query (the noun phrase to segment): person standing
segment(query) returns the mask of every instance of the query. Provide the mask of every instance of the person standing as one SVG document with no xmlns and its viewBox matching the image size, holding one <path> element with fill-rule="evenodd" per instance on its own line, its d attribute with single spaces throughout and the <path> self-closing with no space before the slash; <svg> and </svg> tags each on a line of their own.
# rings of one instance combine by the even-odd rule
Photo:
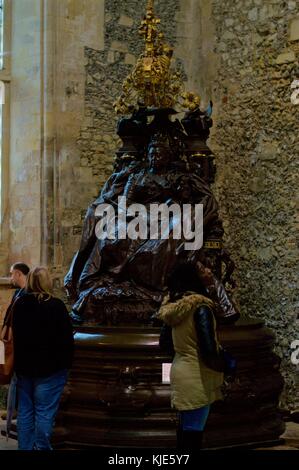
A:
<svg viewBox="0 0 299 470">
<path fill-rule="evenodd" d="M 58 410 L 60 398 L 67 380 L 68 372 L 72 364 L 73 348 L 73 331 L 71 321 L 65 305 L 60 299 L 54 297 L 52 293 L 52 282 L 48 270 L 44 267 L 36 267 L 29 272 L 26 285 L 26 293 L 17 299 L 14 306 L 13 322 L 14 354 L 14 365 L 17 378 L 18 408 L 17 430 L 18 434 L 18 450 L 52 450 L 51 439 L 55 416 Z"/>
<path fill-rule="evenodd" d="M 218 342 L 213 302 L 207 297 L 203 287 L 192 280 L 196 279 L 191 268 L 184 266 L 177 270 L 169 281 L 170 299 L 159 309 L 158 318 L 164 322 L 160 337 L 160 347 L 174 356 L 171 368 L 170 378 L 171 390 L 171 404 L 178 412 L 177 448 L 187 450 L 198 450 L 202 447 L 203 434 L 210 410 L 210 406 L 213 402 L 222 398 L 221 390 L 225 374 L 232 377 L 235 373 L 236 361 Z"/>
<path fill-rule="evenodd" d="M 30 269 L 26 264 L 21 262 L 17 262 L 12 265 L 10 269 L 10 278 L 12 286 L 16 288 L 5 314 L 2 327 L 2 332 L 4 327 L 10 328 L 12 323 L 13 307 L 16 300 L 20 297 L 25 294 L 25 289 L 27 277 Z M 10 402 L 8 399 L 7 406 L 7 411 L 1 415 L 1 419 L 7 420 L 7 416 L 9 416 L 9 420 L 7 422 L 7 428 L 10 428 L 10 420 L 16 417 L 16 412 L 15 381 L 12 376 L 10 386 L 8 394 L 9 397 L 13 396 L 15 398 Z"/>
<path fill-rule="evenodd" d="M 28 272 L 29 274 L 30 269 L 25 263 L 17 262 L 12 265 L 10 269 L 10 279 L 12 286 L 16 288 L 10 303 L 6 311 L 3 323 L 4 326 L 10 318 L 10 313 L 13 305 L 17 298 L 24 295 L 27 278 Z"/>
<path fill-rule="evenodd" d="M 30 270 L 30 269 L 27 264 L 21 262 L 17 262 L 12 265 L 10 269 L 10 276 L 12 285 L 17 288 L 16 292 L 15 292 L 14 296 L 18 296 L 21 291 L 23 292 L 25 288 L 27 279 L 27 276 Z"/>
</svg>

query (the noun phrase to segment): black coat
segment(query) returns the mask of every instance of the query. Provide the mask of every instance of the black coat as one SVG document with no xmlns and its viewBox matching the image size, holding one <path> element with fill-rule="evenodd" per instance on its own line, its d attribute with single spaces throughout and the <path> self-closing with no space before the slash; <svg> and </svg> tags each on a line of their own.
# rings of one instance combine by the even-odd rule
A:
<svg viewBox="0 0 299 470">
<path fill-rule="evenodd" d="M 69 369 L 72 363 L 73 349 L 73 333 L 71 321 L 65 305 L 60 299 L 53 297 L 47 300 L 38 300 L 36 296 L 32 294 L 26 294 L 16 300 L 14 307 L 12 324 L 13 328 L 14 356 L 15 372 L 19 375 L 23 375 L 29 377 L 47 377 L 63 369 Z"/>
</svg>

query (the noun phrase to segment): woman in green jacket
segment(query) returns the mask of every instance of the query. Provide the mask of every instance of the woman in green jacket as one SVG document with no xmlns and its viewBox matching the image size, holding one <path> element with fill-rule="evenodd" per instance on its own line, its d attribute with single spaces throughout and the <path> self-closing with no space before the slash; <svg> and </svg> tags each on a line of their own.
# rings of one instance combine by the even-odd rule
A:
<svg viewBox="0 0 299 470">
<path fill-rule="evenodd" d="M 179 418 L 179 424 L 177 436 L 177 446 L 181 449 L 200 449 L 202 441 L 203 432 L 208 416 L 211 404 L 215 401 L 222 398 L 221 389 L 223 382 L 224 373 L 231 374 L 235 368 L 235 361 L 219 344 L 216 331 L 216 324 L 213 311 L 215 306 L 210 299 L 203 295 L 203 291 L 198 282 L 194 283 L 194 275 L 192 268 L 184 266 L 175 272 L 169 282 L 170 300 L 160 308 L 158 318 L 163 321 L 165 325 L 161 330 L 160 345 L 163 349 L 173 350 L 175 354 L 172 365 L 170 378 L 171 386 L 171 405 L 178 410 Z"/>
</svg>

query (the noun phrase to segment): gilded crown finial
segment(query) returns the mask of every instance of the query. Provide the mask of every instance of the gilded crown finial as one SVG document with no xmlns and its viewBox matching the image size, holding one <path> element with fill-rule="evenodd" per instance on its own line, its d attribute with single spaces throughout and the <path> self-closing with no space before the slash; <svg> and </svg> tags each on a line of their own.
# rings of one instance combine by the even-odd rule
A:
<svg viewBox="0 0 299 470">
<path fill-rule="evenodd" d="M 154 0 L 148 0 L 147 5 L 146 14 L 139 28 L 139 34 L 144 37 L 145 45 L 145 50 L 139 57 L 133 71 L 128 75 L 123 84 L 121 95 L 114 104 L 115 111 L 119 114 L 125 114 L 131 112 L 141 105 L 147 107 L 169 108 L 173 107 L 178 103 L 180 98 L 184 98 L 183 106 L 191 110 L 195 109 L 199 106 L 200 98 L 192 93 L 184 93 L 184 84 L 180 73 L 171 69 L 171 62 L 173 53 L 173 49 L 164 41 L 164 34 L 159 31 L 160 19 L 154 15 Z"/>
</svg>

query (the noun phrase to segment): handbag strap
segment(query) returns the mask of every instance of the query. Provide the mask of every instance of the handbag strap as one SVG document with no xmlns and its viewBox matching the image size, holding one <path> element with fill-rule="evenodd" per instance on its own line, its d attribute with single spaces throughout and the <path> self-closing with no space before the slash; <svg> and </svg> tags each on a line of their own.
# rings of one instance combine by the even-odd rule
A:
<svg viewBox="0 0 299 470">
<path fill-rule="evenodd" d="M 5 326 L 9 327 L 12 326 L 13 314 L 16 302 L 20 297 L 18 294 L 12 301 L 7 310 L 4 321 L 2 326 L 2 330 Z"/>
<path fill-rule="evenodd" d="M 11 324 L 9 327 L 6 323 L 4 326 L 3 324 L 0 334 L 0 340 L 4 342 L 8 342 L 11 341 L 12 337 L 12 328 Z"/>
</svg>

